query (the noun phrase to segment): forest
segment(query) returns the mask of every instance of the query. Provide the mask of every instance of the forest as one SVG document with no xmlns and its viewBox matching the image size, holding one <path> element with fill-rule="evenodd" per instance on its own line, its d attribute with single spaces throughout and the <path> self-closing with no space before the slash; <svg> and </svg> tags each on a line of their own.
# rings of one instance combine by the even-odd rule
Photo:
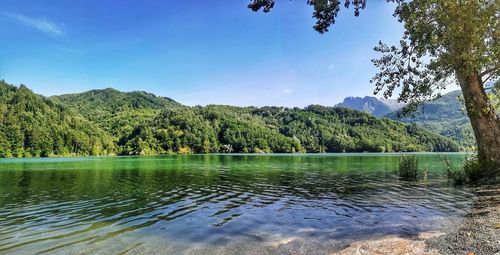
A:
<svg viewBox="0 0 500 255">
<path fill-rule="evenodd" d="M 113 89 L 93 90 L 82 93 L 48 97 L 35 94 L 24 85 L 17 87 L 0 81 L 0 157 L 39 157 L 81 155 L 143 155 L 205 153 L 311 153 L 334 152 L 383 152 L 428 151 L 442 152 L 459 151 L 459 146 L 455 141 L 430 131 L 416 124 L 406 124 L 385 118 L 377 118 L 371 115 L 350 109 L 313 105 L 303 108 L 269 107 L 238 107 L 217 105 L 199 106 L 185 106 L 169 98 L 156 96 L 145 92 L 121 92 Z"/>
<path fill-rule="evenodd" d="M 112 137 L 104 131 L 72 109 L 41 96 L 35 94 L 25 86 L 15 87 L 0 80 L 0 157 L 37 157 L 83 155 L 107 155 L 113 153 L 117 150 Z"/>
</svg>

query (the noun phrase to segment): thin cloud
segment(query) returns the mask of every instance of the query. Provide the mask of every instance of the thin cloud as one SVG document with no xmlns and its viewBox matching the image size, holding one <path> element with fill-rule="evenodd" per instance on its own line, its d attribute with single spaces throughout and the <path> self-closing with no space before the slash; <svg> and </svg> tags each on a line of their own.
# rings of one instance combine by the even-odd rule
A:
<svg viewBox="0 0 500 255">
<path fill-rule="evenodd" d="M 329 71 L 330 70 L 333 70 L 335 66 L 332 64 L 327 67 Z"/>
<path fill-rule="evenodd" d="M 281 90 L 280 94 L 283 95 L 288 95 L 293 93 L 294 92 L 293 89 L 287 89 L 289 88 Z"/>
<path fill-rule="evenodd" d="M 19 14 L 9 13 L 0 13 L 12 21 L 25 26 L 30 27 L 46 34 L 53 36 L 61 37 L 65 34 L 63 29 L 61 25 L 49 20 L 42 18 L 35 18 Z"/>
</svg>

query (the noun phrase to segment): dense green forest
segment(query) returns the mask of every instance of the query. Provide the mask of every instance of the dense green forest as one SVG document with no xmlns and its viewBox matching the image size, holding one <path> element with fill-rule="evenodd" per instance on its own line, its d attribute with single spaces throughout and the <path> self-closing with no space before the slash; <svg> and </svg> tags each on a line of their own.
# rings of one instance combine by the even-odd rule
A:
<svg viewBox="0 0 500 255">
<path fill-rule="evenodd" d="M 7 84 L 2 80 L 0 84 L 0 157 L 21 157 L 65 155 L 106 155 L 115 152 L 115 146 L 112 141 L 112 137 L 76 112 L 60 104 L 55 103 L 44 97 L 35 94 L 25 86 L 16 87 Z"/>
<path fill-rule="evenodd" d="M 377 118 L 368 114 L 349 109 L 312 105 L 305 108 L 264 107 L 238 107 L 214 105 L 190 107 L 182 105 L 169 98 L 160 97 L 144 92 L 121 92 L 113 89 L 95 90 L 82 93 L 57 96 L 47 98 L 35 94 L 24 86 L 16 87 L 1 81 L 0 86 L 0 109 L 1 113 L 0 156 L 5 157 L 53 156 L 60 155 L 107 155 L 112 154 L 135 155 L 148 155 L 174 153 L 247 152 L 264 153 L 279 152 L 373 152 L 408 151 L 456 151 L 460 148 L 456 142 L 414 124 L 405 124 L 385 118 Z"/>
<path fill-rule="evenodd" d="M 131 133 L 134 127 L 152 118 L 161 112 L 162 109 L 182 107 L 182 105 L 169 98 L 154 96 L 156 95 L 140 91 L 128 92 L 121 92 L 112 88 L 108 88 L 103 90 L 92 90 L 82 93 L 69 94 L 58 96 L 53 96 L 48 98 L 56 102 L 64 104 L 77 111 L 89 120 L 101 128 L 115 137 L 122 137 Z"/>
<path fill-rule="evenodd" d="M 149 122 L 137 127 L 131 136 L 122 139 L 119 145 L 123 147 L 126 154 L 150 154 L 177 152 L 366 152 L 411 151 L 458 151 L 458 145 L 450 139 L 440 136 L 413 124 L 407 125 L 390 120 L 386 118 L 378 119 L 368 114 L 344 108 L 336 108 L 313 105 L 303 109 L 297 108 L 265 107 L 261 108 L 249 107 L 242 108 L 236 107 L 211 105 L 206 107 L 199 107 L 170 110 L 166 110 Z"/>
</svg>

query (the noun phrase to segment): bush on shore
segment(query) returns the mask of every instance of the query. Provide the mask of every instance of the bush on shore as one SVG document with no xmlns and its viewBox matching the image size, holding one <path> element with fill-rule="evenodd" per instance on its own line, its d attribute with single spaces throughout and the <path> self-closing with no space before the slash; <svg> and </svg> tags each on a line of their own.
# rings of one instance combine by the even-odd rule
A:
<svg viewBox="0 0 500 255">
<path fill-rule="evenodd" d="M 451 179 L 455 185 L 462 185 L 471 182 L 475 182 L 482 178 L 482 165 L 476 154 L 472 155 L 467 155 L 463 162 L 463 166 L 460 168 L 453 166 L 453 165 L 448 157 L 443 157 L 443 161 L 447 177 L 450 181 Z"/>
</svg>

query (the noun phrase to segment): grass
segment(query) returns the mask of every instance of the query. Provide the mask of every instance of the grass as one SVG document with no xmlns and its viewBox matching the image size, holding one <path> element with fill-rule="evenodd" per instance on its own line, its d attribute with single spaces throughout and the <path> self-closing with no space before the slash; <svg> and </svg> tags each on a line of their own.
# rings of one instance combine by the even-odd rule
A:
<svg viewBox="0 0 500 255">
<path fill-rule="evenodd" d="M 400 179 L 410 181 L 414 181 L 418 180 L 419 173 L 418 166 L 418 161 L 416 156 L 414 155 L 403 155 L 400 157 L 399 168 L 399 173 Z"/>
</svg>

